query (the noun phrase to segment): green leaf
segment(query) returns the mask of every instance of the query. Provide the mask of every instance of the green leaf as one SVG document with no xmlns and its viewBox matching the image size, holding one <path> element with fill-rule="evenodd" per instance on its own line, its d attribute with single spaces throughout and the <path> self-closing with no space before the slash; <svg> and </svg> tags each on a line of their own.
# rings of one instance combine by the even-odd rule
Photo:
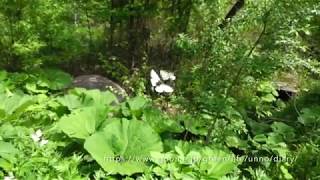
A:
<svg viewBox="0 0 320 180">
<path fill-rule="evenodd" d="M 0 167 L 7 171 L 9 171 L 13 168 L 13 164 L 6 160 L 2 158 L 0 158 Z"/>
<path fill-rule="evenodd" d="M 236 136 L 228 136 L 226 139 L 226 143 L 228 146 L 229 147 L 234 147 L 242 149 L 246 149 L 247 147 L 248 146 L 246 141 L 242 140 Z"/>
<path fill-rule="evenodd" d="M 1 70 L 0 73 L 0 81 L 2 81 L 6 79 L 7 78 L 7 74 L 9 74 L 5 71 Z"/>
<path fill-rule="evenodd" d="M 11 144 L 7 142 L 1 141 L 0 142 L 0 157 L 1 157 L 11 162 L 14 162 L 15 161 L 15 157 L 18 153 L 19 151 Z"/>
<path fill-rule="evenodd" d="M 167 175 L 162 172 L 170 172 L 170 174 L 176 177 L 180 177 L 179 179 L 185 179 L 181 177 L 187 174 L 194 177 L 193 179 L 200 176 L 206 179 L 210 176 L 210 179 L 219 179 L 235 170 L 238 164 L 235 160 L 235 156 L 231 153 L 220 149 L 213 149 L 209 147 L 205 147 L 201 146 L 184 144 L 188 146 L 185 146 L 181 144 L 174 147 L 175 151 L 171 151 L 166 153 L 152 152 L 151 155 L 151 160 L 161 168 L 156 170 L 156 173 L 163 175 Z"/>
<path fill-rule="evenodd" d="M 140 117 L 141 116 L 143 107 L 147 104 L 148 100 L 141 96 L 137 96 L 137 97 L 132 98 L 127 101 L 128 104 L 132 114 L 136 117 Z"/>
<path fill-rule="evenodd" d="M 117 102 L 117 98 L 116 97 L 112 92 L 108 91 L 91 90 L 87 90 L 89 91 L 85 91 L 85 95 L 93 99 L 93 103 L 96 105 L 100 105 L 102 106 L 109 105 L 114 102 Z"/>
<path fill-rule="evenodd" d="M 6 112 L 2 109 L 0 109 L 0 119 L 2 119 L 6 117 Z"/>
<path fill-rule="evenodd" d="M 295 131 L 292 127 L 287 125 L 287 124 L 280 122 L 274 122 L 271 126 L 271 127 L 275 133 L 281 134 L 281 135 L 285 137 L 285 139 L 290 140 L 288 139 L 293 139 L 295 136 Z"/>
<path fill-rule="evenodd" d="M 270 125 L 262 122 L 258 122 L 254 120 L 250 119 L 247 119 L 246 121 L 247 123 L 250 127 L 251 128 L 251 132 L 256 135 L 261 134 L 263 134 L 270 131 Z"/>
<path fill-rule="evenodd" d="M 266 102 L 272 102 L 276 100 L 277 99 L 273 96 L 275 95 L 269 94 L 265 94 L 267 95 L 264 95 L 261 99 Z"/>
<path fill-rule="evenodd" d="M 280 168 L 281 171 L 284 179 L 288 180 L 295 179 L 293 177 L 289 172 L 287 168 L 283 165 L 281 165 Z"/>
<path fill-rule="evenodd" d="M 261 143 L 266 143 L 267 139 L 267 137 L 263 134 L 258 134 L 260 135 L 256 135 L 253 139 L 255 141 Z"/>
<path fill-rule="evenodd" d="M 48 91 L 46 90 L 42 90 L 38 89 L 36 83 L 32 82 L 27 83 L 25 84 L 25 88 L 30 92 L 37 93 L 45 93 Z"/>
<path fill-rule="evenodd" d="M 48 87 L 49 89 L 56 90 L 60 90 L 65 88 L 69 86 L 72 82 L 72 77 L 68 74 L 60 70 L 54 69 L 48 69 L 40 71 L 40 75 L 38 85 L 44 87 Z"/>
<path fill-rule="evenodd" d="M 208 130 L 207 127 L 208 122 L 207 119 L 199 118 L 201 119 L 195 119 L 191 117 L 185 116 L 183 120 L 183 121 L 185 125 L 186 129 L 187 130 L 192 133 L 196 135 L 203 135 L 203 136 L 207 135 Z"/>
<path fill-rule="evenodd" d="M 7 123 L 5 124 L 3 124 L 0 128 L 0 136 L 5 139 L 10 138 L 14 138 L 18 131 L 19 132 L 21 131 L 16 130 L 16 127 L 13 127 L 11 124 Z"/>
<path fill-rule="evenodd" d="M 5 94 L 0 94 L 0 111 L 2 110 L 2 113 L 0 112 L 1 115 L 4 112 L 6 114 L 8 119 L 12 119 L 17 118 L 31 105 L 35 103 L 34 99 L 30 96 L 24 95 L 14 94 L 10 96 L 4 95 Z"/>
<path fill-rule="evenodd" d="M 84 139 L 96 132 L 96 131 L 106 119 L 107 109 L 103 108 L 93 107 L 88 107 L 79 109 L 73 111 L 70 115 L 64 116 L 61 118 L 58 124 L 61 129 L 65 133 L 70 137 L 82 139 Z"/>
<path fill-rule="evenodd" d="M 298 117 L 298 121 L 304 125 L 307 126 L 312 126 L 318 124 L 320 124 L 320 120 L 319 116 L 320 112 L 320 106 L 314 106 L 316 107 L 308 108 L 304 108 L 300 111 L 302 112 L 300 116 Z"/>
<path fill-rule="evenodd" d="M 115 121 L 109 124 L 100 132 L 98 132 L 86 139 L 84 147 L 91 155 L 102 167 L 102 168 L 109 173 L 114 174 L 130 175 L 136 173 L 145 171 L 147 167 L 144 160 L 149 157 L 151 151 L 157 151 L 159 152 L 163 150 L 162 143 L 160 138 L 158 134 L 147 124 L 141 121 L 135 120 L 130 121 L 125 119 L 121 121 Z M 114 161 L 115 157 L 119 157 L 122 161 L 118 162 Z"/>
<path fill-rule="evenodd" d="M 167 118 L 164 113 L 157 109 L 152 107 L 148 107 L 144 109 L 143 112 L 142 120 L 146 121 L 154 130 L 159 133 L 166 132 L 170 132 L 179 133 L 184 131 L 184 130 L 177 121 Z"/>
<path fill-rule="evenodd" d="M 289 150 L 286 143 L 284 141 L 284 137 L 277 133 L 273 132 L 271 134 L 270 132 L 266 142 L 265 149 L 267 150 L 271 150 L 275 153 L 282 157 L 286 157 L 288 155 L 289 151 Z"/>
<path fill-rule="evenodd" d="M 236 162 L 234 160 L 234 155 L 231 153 L 226 152 L 218 149 L 213 149 L 206 147 L 201 152 L 203 160 L 200 165 L 201 170 L 207 172 L 210 176 L 210 177 L 219 179 L 220 178 L 232 172 L 237 166 Z"/>
<path fill-rule="evenodd" d="M 69 110 L 72 110 L 89 105 L 93 104 L 89 101 L 90 102 L 85 102 L 78 96 L 71 94 L 70 95 L 66 95 L 62 97 L 58 97 L 57 100 L 60 103 L 64 106 L 68 107 Z"/>
<path fill-rule="evenodd" d="M 64 106 L 68 107 L 69 110 L 92 106 L 100 107 L 111 108 L 110 104 L 114 102 L 117 102 L 117 99 L 115 95 L 109 91 L 106 91 L 102 92 L 98 90 L 89 90 L 78 88 L 69 91 L 70 94 L 66 95 L 62 97 L 58 97 L 57 100 L 60 103 Z"/>
</svg>

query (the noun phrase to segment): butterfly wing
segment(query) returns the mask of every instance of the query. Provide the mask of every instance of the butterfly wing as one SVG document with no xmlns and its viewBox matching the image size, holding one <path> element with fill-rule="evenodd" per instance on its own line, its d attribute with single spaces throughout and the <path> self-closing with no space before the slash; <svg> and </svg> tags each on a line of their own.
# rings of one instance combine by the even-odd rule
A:
<svg viewBox="0 0 320 180">
<path fill-rule="evenodd" d="M 150 74 L 151 79 L 150 80 L 153 87 L 157 85 L 158 82 L 160 82 L 160 78 L 158 74 L 152 69 L 150 73 Z"/>
<path fill-rule="evenodd" d="M 160 75 L 162 79 L 166 81 L 167 80 L 173 80 L 173 82 L 176 78 L 175 75 L 171 72 L 166 71 L 164 70 L 160 70 Z"/>
<path fill-rule="evenodd" d="M 159 93 L 171 93 L 175 90 L 170 86 L 165 84 L 161 84 L 158 86 L 156 86 L 155 91 Z"/>
<path fill-rule="evenodd" d="M 165 81 L 170 79 L 170 73 L 164 70 L 160 70 L 160 75 L 163 80 L 165 80 Z"/>
<path fill-rule="evenodd" d="M 176 78 L 176 77 L 172 72 L 170 75 L 170 78 L 173 82 Z"/>
</svg>

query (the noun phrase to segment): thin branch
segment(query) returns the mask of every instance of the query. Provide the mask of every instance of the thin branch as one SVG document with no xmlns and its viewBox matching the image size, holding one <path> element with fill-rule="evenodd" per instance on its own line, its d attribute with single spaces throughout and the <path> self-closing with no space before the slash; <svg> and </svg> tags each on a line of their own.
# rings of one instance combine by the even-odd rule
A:
<svg viewBox="0 0 320 180">
<path fill-rule="evenodd" d="M 267 19 L 270 13 L 270 9 L 265 15 L 265 17 L 263 23 L 263 28 L 258 38 L 255 42 L 247 55 L 243 56 L 243 58 L 241 58 L 241 62 L 245 59 L 251 56 L 254 51 L 260 42 L 262 38 L 266 31 L 267 23 Z M 230 93 L 232 89 L 236 84 L 239 80 L 241 75 L 244 68 L 245 63 L 242 63 L 233 80 L 229 87 L 227 88 L 226 95 L 224 98 L 224 104 L 226 103 L 230 95 Z M 211 135 L 214 127 L 215 127 L 216 121 L 217 118 L 222 111 L 222 108 L 220 108 L 216 114 L 217 117 L 215 119 L 211 124 L 208 130 L 206 138 L 206 144 L 209 144 L 211 139 Z"/>
</svg>

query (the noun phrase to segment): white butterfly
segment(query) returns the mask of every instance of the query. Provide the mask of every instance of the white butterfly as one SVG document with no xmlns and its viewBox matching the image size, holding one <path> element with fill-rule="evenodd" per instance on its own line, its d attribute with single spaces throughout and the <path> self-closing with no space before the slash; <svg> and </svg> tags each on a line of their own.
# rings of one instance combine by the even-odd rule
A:
<svg viewBox="0 0 320 180">
<path fill-rule="evenodd" d="M 170 86 L 168 85 L 163 83 L 162 81 L 163 80 L 165 81 L 171 79 L 171 80 L 175 80 L 176 76 L 175 78 L 174 74 L 163 70 L 160 70 L 160 76 L 156 73 L 156 71 L 152 69 L 150 73 L 151 79 L 150 79 L 152 87 L 152 90 L 154 90 L 159 93 L 171 93 L 175 90 Z M 161 76 L 161 78 L 159 77 Z M 162 80 L 160 79 L 162 78 Z"/>
<path fill-rule="evenodd" d="M 174 81 L 176 78 L 174 74 L 172 72 L 168 72 L 164 70 L 160 70 L 160 75 L 162 78 L 162 79 L 166 81 L 166 80 L 170 80 Z"/>
<path fill-rule="evenodd" d="M 165 84 L 160 84 L 160 85 L 155 87 L 155 91 L 159 93 L 171 93 L 175 90 L 170 86 Z"/>
</svg>

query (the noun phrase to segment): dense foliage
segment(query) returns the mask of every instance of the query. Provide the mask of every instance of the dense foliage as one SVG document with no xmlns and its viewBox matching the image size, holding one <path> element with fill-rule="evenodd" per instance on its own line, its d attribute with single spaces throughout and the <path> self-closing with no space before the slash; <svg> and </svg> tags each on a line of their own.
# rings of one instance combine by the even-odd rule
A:
<svg viewBox="0 0 320 180">
<path fill-rule="evenodd" d="M 313 0 L 262 0 L 180 0 L 176 1 L 160 0 L 98 0 L 76 1 L 46 0 L 1 0 L 0 5 L 0 176 L 7 179 L 190 179 L 320 179 L 320 85 L 319 81 L 320 69 L 320 2 Z M 129 95 L 124 102 L 120 102 L 114 92 L 71 87 L 73 78 L 85 74 L 101 74 L 122 85 Z"/>
</svg>

